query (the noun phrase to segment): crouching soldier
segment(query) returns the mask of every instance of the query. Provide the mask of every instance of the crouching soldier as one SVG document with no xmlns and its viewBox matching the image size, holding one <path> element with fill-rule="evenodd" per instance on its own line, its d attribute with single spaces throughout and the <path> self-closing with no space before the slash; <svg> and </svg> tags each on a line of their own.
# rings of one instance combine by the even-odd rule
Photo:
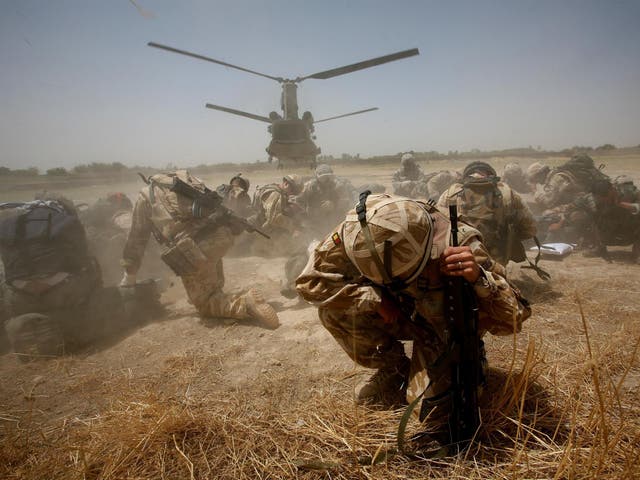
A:
<svg viewBox="0 0 640 480">
<path fill-rule="evenodd" d="M 241 217 L 246 217 L 250 215 L 252 203 L 251 198 L 248 193 L 250 186 L 250 181 L 240 173 L 239 173 L 230 179 L 229 184 L 222 184 L 216 187 L 216 191 L 223 199 L 223 204 L 228 208 Z"/>
<path fill-rule="evenodd" d="M 61 196 L 46 194 L 33 202 L 0 204 L 0 252 L 5 272 L 3 290 L 5 319 L 4 330 L 14 352 L 28 356 L 51 356 L 70 351 L 119 332 L 142 320 L 134 304 L 148 294 L 151 306 L 160 314 L 161 309 L 154 286 L 127 291 L 123 297 L 118 288 L 102 289 L 102 278 L 97 262 L 89 253 L 84 229 L 72 202 Z"/>
<path fill-rule="evenodd" d="M 529 209 L 518 193 L 501 181 L 493 167 L 485 162 L 475 161 L 465 167 L 461 182 L 452 184 L 441 196 L 438 202 L 438 207 L 445 208 L 452 201 L 456 202 L 462 220 L 476 228 L 481 233 L 484 243 L 493 259 L 505 266 L 511 261 L 518 263 L 527 260 L 526 252 L 522 242 L 536 236 L 536 222 Z M 544 277 L 548 274 L 534 265 L 535 270 Z"/>
<path fill-rule="evenodd" d="M 222 199 L 217 193 L 210 190 L 198 179 L 184 170 L 169 173 L 153 175 L 147 181 L 147 186 L 142 189 L 134 207 L 132 225 L 123 253 L 122 265 L 126 271 L 120 285 L 135 285 L 138 272 L 149 237 L 152 233 L 157 241 L 166 248 L 161 258 L 181 279 L 190 301 L 202 317 L 224 317 L 238 319 L 252 319 L 269 328 L 277 328 L 279 324 L 277 313 L 254 288 L 242 295 L 228 295 L 223 292 L 224 278 L 222 258 L 233 244 L 234 236 L 248 228 L 246 222 L 236 217 L 225 207 L 221 205 Z"/>
<path fill-rule="evenodd" d="M 506 280 L 503 267 L 492 261 L 478 231 L 461 223 L 458 247 L 451 246 L 451 227 L 448 217 L 430 204 L 395 196 L 363 194 L 357 209 L 350 211 L 335 231 L 315 248 L 303 272 L 296 280 L 297 292 L 306 300 L 317 306 L 320 320 L 350 357 L 360 365 L 378 370 L 357 392 L 357 402 L 395 405 L 405 400 L 411 402 L 423 393 L 422 417 L 436 398 L 444 398 L 451 386 L 451 326 L 445 312 L 447 276 L 462 277 L 471 284 L 479 307 L 478 334 L 511 335 L 520 331 L 522 322 L 532 313 L 526 303 Z M 414 341 L 412 358 L 408 359 L 401 341 Z M 440 413 L 448 408 L 442 405 Z"/>
<path fill-rule="evenodd" d="M 281 184 L 268 184 L 257 188 L 253 202 L 253 208 L 256 213 L 251 221 L 271 236 L 271 240 L 264 239 L 264 237 L 256 237 L 252 247 L 255 254 L 267 256 L 274 256 L 289 255 L 298 248 L 299 243 L 303 243 L 301 239 L 302 226 L 300 217 L 303 212 L 291 199 L 302 191 L 303 183 L 300 177 L 294 173 L 283 177 Z"/>
</svg>

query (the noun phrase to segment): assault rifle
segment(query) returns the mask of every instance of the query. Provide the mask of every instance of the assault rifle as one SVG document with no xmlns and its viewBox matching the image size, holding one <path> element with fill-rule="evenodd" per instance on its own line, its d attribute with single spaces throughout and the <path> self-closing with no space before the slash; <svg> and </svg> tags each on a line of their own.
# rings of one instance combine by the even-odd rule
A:
<svg viewBox="0 0 640 480">
<path fill-rule="evenodd" d="M 447 278 L 445 309 L 448 316 L 448 323 L 452 342 L 451 391 L 451 411 L 449 417 L 449 427 L 452 443 L 460 451 L 466 449 L 481 423 L 478 408 L 478 388 L 481 383 L 481 341 L 478 335 L 478 309 L 476 297 L 472 287 L 463 277 L 451 276 Z M 449 206 L 451 228 L 452 246 L 458 246 L 457 207 L 455 203 Z"/>
<path fill-rule="evenodd" d="M 245 219 L 235 214 L 234 212 L 223 205 L 223 199 L 218 193 L 207 188 L 202 192 L 176 177 L 173 177 L 173 183 L 170 189 L 173 192 L 193 200 L 193 204 L 192 208 L 194 217 L 198 218 L 202 218 L 206 217 L 217 223 L 233 225 L 237 225 L 246 231 L 252 233 L 254 232 L 268 239 L 272 238 Z"/>
</svg>

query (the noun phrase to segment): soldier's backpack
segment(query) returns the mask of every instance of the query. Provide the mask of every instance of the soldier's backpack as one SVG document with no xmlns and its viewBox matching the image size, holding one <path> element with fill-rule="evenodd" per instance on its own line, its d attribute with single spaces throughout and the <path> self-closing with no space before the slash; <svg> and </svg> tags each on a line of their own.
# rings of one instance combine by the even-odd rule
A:
<svg viewBox="0 0 640 480">
<path fill-rule="evenodd" d="M 0 251 L 4 264 L 7 282 L 36 275 L 53 274 L 59 272 L 73 273 L 84 268 L 89 264 L 86 240 L 84 229 L 74 209 L 56 200 L 38 200 L 24 203 L 8 203 L 0 204 Z"/>
<path fill-rule="evenodd" d="M 0 225 L 0 244 L 7 247 L 26 242 L 41 240 L 52 240 L 58 238 L 81 225 L 77 215 L 65 208 L 60 202 L 37 200 L 23 203 L 6 203 L 0 204 L 0 210 L 13 210 L 2 218 Z"/>
<path fill-rule="evenodd" d="M 590 192 L 595 184 L 602 181 L 611 181 L 608 175 L 604 174 L 601 169 L 605 165 L 601 165 L 600 168 L 596 168 L 592 158 L 586 155 L 576 155 L 556 169 L 556 174 L 563 174 L 568 177 L 569 181 L 580 186 L 583 191 Z"/>
</svg>

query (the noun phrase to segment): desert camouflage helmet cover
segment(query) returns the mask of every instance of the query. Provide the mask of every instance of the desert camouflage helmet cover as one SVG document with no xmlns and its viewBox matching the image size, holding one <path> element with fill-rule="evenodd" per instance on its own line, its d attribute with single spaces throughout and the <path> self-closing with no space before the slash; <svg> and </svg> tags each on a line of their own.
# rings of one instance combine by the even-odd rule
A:
<svg viewBox="0 0 640 480">
<path fill-rule="evenodd" d="M 316 167 L 315 174 L 316 178 L 318 178 L 328 176 L 332 176 L 335 174 L 334 173 L 332 169 L 329 165 L 325 164 L 321 164 Z"/>
<path fill-rule="evenodd" d="M 385 240 L 391 241 L 390 265 L 385 265 L 394 281 L 401 281 L 406 285 L 415 280 L 422 271 L 430 257 L 433 234 L 433 221 L 422 203 L 406 198 L 382 194 L 368 196 L 366 203 L 366 222 L 369 228 L 375 250 L 380 260 L 385 261 Z M 343 227 L 342 234 L 345 250 L 349 258 L 363 276 L 380 285 L 385 283 L 384 276 L 380 270 L 362 228 L 355 209 L 348 212 Z"/>
<path fill-rule="evenodd" d="M 413 154 L 411 153 L 403 153 L 401 157 L 401 165 L 406 165 L 415 163 L 415 159 Z"/>
<path fill-rule="evenodd" d="M 542 180 L 541 177 L 546 176 L 550 169 L 550 167 L 539 162 L 535 162 L 529 166 L 526 173 L 530 182 L 538 178 Z"/>
<path fill-rule="evenodd" d="M 614 179 L 614 183 L 617 185 L 633 184 L 634 183 L 632 178 L 626 175 L 619 175 Z"/>
<path fill-rule="evenodd" d="M 233 185 L 235 181 L 244 191 L 248 191 L 250 187 L 250 182 L 247 178 L 243 177 L 242 178 L 242 173 L 239 173 L 230 179 L 229 184 Z"/>
<path fill-rule="evenodd" d="M 288 174 L 283 177 L 283 181 L 286 181 L 290 185 L 292 190 L 294 194 L 300 193 L 303 189 L 304 183 L 301 176 L 296 174 Z"/>
</svg>

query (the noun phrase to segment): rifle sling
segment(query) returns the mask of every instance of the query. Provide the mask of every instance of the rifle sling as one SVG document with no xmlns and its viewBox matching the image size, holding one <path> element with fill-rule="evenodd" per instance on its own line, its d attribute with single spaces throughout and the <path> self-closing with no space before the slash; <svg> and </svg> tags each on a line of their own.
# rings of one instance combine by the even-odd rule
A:
<svg viewBox="0 0 640 480">
<path fill-rule="evenodd" d="M 551 275 L 540 267 L 539 268 L 538 263 L 541 257 L 541 245 L 539 240 L 536 235 L 533 238 L 535 243 L 538 248 L 538 252 L 535 259 L 535 263 L 533 263 L 527 258 L 528 265 L 521 267 L 525 269 L 530 269 L 534 270 L 539 277 L 543 280 L 546 281 L 550 280 Z"/>
</svg>

